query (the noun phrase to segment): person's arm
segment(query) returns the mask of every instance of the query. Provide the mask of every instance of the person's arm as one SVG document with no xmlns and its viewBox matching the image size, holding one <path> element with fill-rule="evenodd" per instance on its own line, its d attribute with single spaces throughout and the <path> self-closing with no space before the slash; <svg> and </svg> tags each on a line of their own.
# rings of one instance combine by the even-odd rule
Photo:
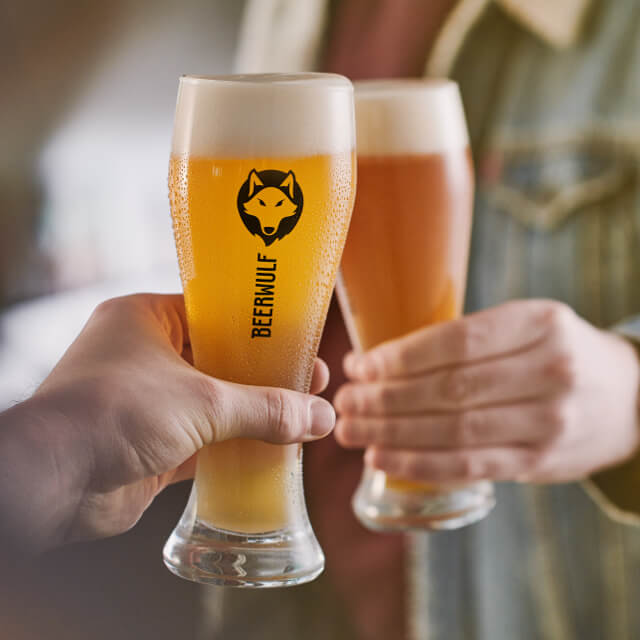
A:
<svg viewBox="0 0 640 640">
<path fill-rule="evenodd" d="M 140 295 L 111 300 L 97 308 L 85 328 L 32 398 L 0 414 L 0 534 L 2 549 L 20 549 L 32 553 L 69 542 L 119 534 L 134 525 L 156 495 L 169 484 L 192 477 L 196 452 L 207 444 L 233 438 L 254 438 L 276 443 L 302 442 L 326 435 L 332 428 L 336 417 L 330 404 L 322 399 L 289 390 L 233 384 L 204 375 L 189 364 L 190 352 L 182 296 Z M 312 392 L 322 390 L 328 379 L 326 364 L 316 361 Z"/>
<path fill-rule="evenodd" d="M 88 469 L 88 456 L 80 441 L 72 435 L 69 425 L 46 405 L 42 406 L 38 399 L 32 398 L 0 414 L 0 540 L 5 546 L 9 543 L 13 551 L 17 547 L 22 551 L 41 549 L 57 544 L 65 538 L 71 517 L 81 500 L 81 490 L 86 484 L 86 476 Z"/>
<path fill-rule="evenodd" d="M 640 366 L 635 350 L 626 340 L 588 324 L 565 305 L 549 300 L 514 301 L 449 323 L 433 326 L 378 347 L 365 354 L 348 356 L 344 367 L 351 381 L 336 394 L 335 405 L 341 414 L 335 434 L 344 446 L 367 447 L 367 463 L 406 479 L 431 482 L 470 481 L 485 479 L 537 482 L 561 482 L 583 479 L 601 470 L 622 464 L 637 452 L 640 441 L 638 426 L 638 393 Z"/>
</svg>

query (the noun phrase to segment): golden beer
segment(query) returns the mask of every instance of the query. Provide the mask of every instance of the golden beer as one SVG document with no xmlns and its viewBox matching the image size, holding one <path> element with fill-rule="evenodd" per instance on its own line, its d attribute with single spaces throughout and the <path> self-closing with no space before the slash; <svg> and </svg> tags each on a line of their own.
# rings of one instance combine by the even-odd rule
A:
<svg viewBox="0 0 640 640">
<path fill-rule="evenodd" d="M 353 153 L 275 158 L 224 158 L 172 156 L 169 176 L 173 219 L 195 366 L 210 375 L 237 383 L 280 387 L 307 392 L 349 221 L 354 190 Z M 299 459 L 300 445 L 273 445 L 257 441 L 237 440 L 207 446 L 198 456 L 196 480 L 199 518 L 224 529 L 252 533 L 280 529 L 291 521 L 288 496 Z M 299 222 L 289 236 L 265 246 L 246 230 L 234 209 L 239 188 L 252 170 L 270 169 L 276 166 L 292 171 L 304 191 L 305 204 Z M 253 318 L 272 320 L 270 337 L 252 336 Z M 211 209 L 229 202 L 230 216 Z M 269 298 L 273 306 L 255 306 L 256 299 Z M 255 310 L 272 314 L 253 316 Z"/>
<path fill-rule="evenodd" d="M 341 269 L 354 324 L 353 337 L 361 350 L 367 350 L 385 341 L 393 339 L 429 325 L 453 319 L 460 314 L 464 297 L 473 195 L 473 172 L 470 152 L 467 146 L 445 152 L 410 155 L 359 157 L 358 164 L 359 185 L 353 219 L 343 257 Z"/>
<path fill-rule="evenodd" d="M 353 345 L 362 351 L 430 325 L 459 317 L 464 299 L 473 203 L 474 177 L 466 124 L 457 85 L 445 80 L 424 81 L 371 81 L 356 84 L 356 104 L 359 184 L 354 213 L 342 261 L 338 293 Z M 484 516 L 494 503 L 489 483 L 446 487 L 405 481 L 368 468 L 354 499 L 354 510 L 364 524 L 376 529 L 433 528 L 455 528 Z"/>
<path fill-rule="evenodd" d="M 354 124 L 352 86 L 344 77 L 327 74 L 273 74 L 219 78 L 181 78 L 169 175 L 171 211 L 195 367 L 212 376 L 241 384 L 281 387 L 308 393 L 316 356 L 350 220 L 355 190 Z M 165 562 L 176 574 L 199 581 L 246 586 L 275 586 L 304 583 L 322 571 L 323 557 L 308 522 L 302 487 L 300 445 L 276 445 L 250 440 L 234 440 L 207 446 L 198 455 L 196 476 L 190 505 L 165 549 Z"/>
</svg>

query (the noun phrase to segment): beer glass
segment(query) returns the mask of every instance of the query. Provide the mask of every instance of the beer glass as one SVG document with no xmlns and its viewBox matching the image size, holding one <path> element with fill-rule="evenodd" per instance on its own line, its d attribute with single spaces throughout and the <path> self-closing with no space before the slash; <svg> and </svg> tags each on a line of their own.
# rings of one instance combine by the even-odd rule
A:
<svg viewBox="0 0 640 640">
<path fill-rule="evenodd" d="M 346 78 L 337 75 L 308 73 L 209 77 L 187 76 L 180 78 L 169 172 L 170 204 L 195 366 L 206 374 L 237 383 L 273 386 L 307 392 L 351 216 L 355 186 L 353 86 Z M 195 482 L 186 510 L 164 548 L 164 563 L 177 575 L 198 582 L 247 587 L 273 587 L 299 584 L 314 579 L 323 569 L 324 557 L 308 520 L 303 493 L 300 445 L 276 445 L 240 439 L 209 445 L 198 454 Z"/>
<path fill-rule="evenodd" d="M 431 324 L 454 319 L 462 312 L 472 218 L 474 178 L 466 123 L 458 87 L 453 81 L 435 80 L 366 81 L 355 85 L 359 183 L 354 213 L 342 261 L 337 291 L 354 349 L 365 350 Z M 366 466 L 353 500 L 354 512 L 364 525 L 376 530 L 408 529 L 455 529 L 484 517 L 494 505 L 493 486 L 488 482 L 447 486 L 407 482 Z"/>
</svg>

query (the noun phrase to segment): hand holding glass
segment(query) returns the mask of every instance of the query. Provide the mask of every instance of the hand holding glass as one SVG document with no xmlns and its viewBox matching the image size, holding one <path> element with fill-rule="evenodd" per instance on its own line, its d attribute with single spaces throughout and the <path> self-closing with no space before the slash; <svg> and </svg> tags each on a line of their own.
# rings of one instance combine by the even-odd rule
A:
<svg viewBox="0 0 640 640">
<path fill-rule="evenodd" d="M 355 208 L 341 267 L 338 293 L 352 343 L 359 352 L 432 324 L 452 320 L 460 315 L 464 298 L 472 215 L 474 179 L 466 123 L 457 84 L 446 80 L 412 81 L 375 81 L 356 83 L 356 106 L 359 182 Z M 454 486 L 426 485 L 391 477 L 367 466 L 353 501 L 354 512 L 366 526 L 378 530 L 415 528 L 434 529 L 455 529 L 484 517 L 494 505 L 493 486 L 488 482 Z"/>
</svg>

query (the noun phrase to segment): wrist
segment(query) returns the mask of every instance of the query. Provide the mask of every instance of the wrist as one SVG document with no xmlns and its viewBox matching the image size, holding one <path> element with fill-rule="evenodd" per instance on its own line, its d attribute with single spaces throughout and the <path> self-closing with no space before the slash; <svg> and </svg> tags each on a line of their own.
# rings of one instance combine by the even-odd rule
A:
<svg viewBox="0 0 640 640">
<path fill-rule="evenodd" d="M 618 363 L 619 371 L 623 372 L 620 382 L 621 395 L 620 400 L 628 409 L 626 413 L 629 427 L 625 432 L 629 435 L 628 445 L 619 460 L 612 465 L 617 466 L 636 455 L 640 446 L 640 344 L 635 336 L 631 336 L 625 331 L 621 331 L 618 326 L 608 333 L 623 350 L 625 356 L 619 358 Z"/>
<path fill-rule="evenodd" d="M 2 480 L 0 484 L 0 538 L 8 543 L 8 548 L 31 554 L 38 553 L 64 543 L 85 487 L 87 457 L 80 454 L 70 421 L 45 399 L 36 395 L 0 414 L 0 465 Z"/>
<path fill-rule="evenodd" d="M 631 357 L 634 363 L 636 372 L 636 380 L 640 381 L 640 332 L 636 331 L 640 328 L 634 322 L 634 332 L 630 332 L 630 327 L 621 324 L 613 329 L 613 334 L 626 344 Z M 640 428 L 640 382 L 636 385 L 635 402 L 635 407 L 636 427 Z"/>
</svg>

